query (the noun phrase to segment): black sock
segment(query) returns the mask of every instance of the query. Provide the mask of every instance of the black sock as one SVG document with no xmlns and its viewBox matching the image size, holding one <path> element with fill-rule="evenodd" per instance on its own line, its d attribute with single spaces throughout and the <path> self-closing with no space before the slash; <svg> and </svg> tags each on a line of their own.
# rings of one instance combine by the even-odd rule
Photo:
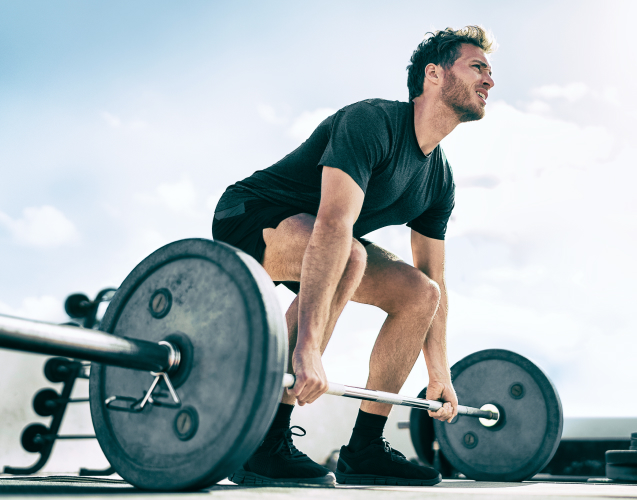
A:
<svg viewBox="0 0 637 500">
<path fill-rule="evenodd" d="M 289 429 L 291 421 L 291 415 L 295 405 L 291 405 L 280 403 L 277 412 L 269 430 L 266 436 L 267 437 L 279 436 L 285 430 Z"/>
<path fill-rule="evenodd" d="M 360 409 L 358 415 L 348 447 L 353 452 L 357 452 L 368 446 L 372 440 L 382 437 L 384 427 L 387 421 L 388 417 L 364 412 Z"/>
</svg>

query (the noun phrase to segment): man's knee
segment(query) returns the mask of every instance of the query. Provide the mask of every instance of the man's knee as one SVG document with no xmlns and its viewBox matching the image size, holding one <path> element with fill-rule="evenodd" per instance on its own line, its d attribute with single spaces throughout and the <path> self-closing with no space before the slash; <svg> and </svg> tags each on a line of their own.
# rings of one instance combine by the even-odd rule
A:
<svg viewBox="0 0 637 500">
<path fill-rule="evenodd" d="M 357 240 L 353 238 L 352 246 L 346 268 L 346 274 L 350 274 L 359 279 L 363 276 L 367 262 L 367 253 L 364 246 Z"/>
<path fill-rule="evenodd" d="M 436 282 L 432 280 L 424 273 L 416 268 L 405 270 L 400 280 L 399 293 L 395 293 L 390 305 L 391 313 L 408 312 L 411 314 L 423 314 L 430 315 L 433 308 L 434 312 L 438 306 L 441 296 L 440 286 Z"/>
</svg>

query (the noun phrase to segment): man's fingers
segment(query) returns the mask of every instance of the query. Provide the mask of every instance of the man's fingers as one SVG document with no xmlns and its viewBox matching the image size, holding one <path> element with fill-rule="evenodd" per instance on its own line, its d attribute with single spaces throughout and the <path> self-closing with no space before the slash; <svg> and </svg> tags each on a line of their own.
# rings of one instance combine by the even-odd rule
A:
<svg viewBox="0 0 637 500">
<path fill-rule="evenodd" d="M 429 416 L 438 420 L 443 421 L 448 421 L 452 420 L 455 415 L 454 411 L 456 411 L 454 407 L 449 402 L 445 402 L 440 409 L 435 412 L 428 411 Z"/>
<path fill-rule="evenodd" d="M 297 383 L 294 388 L 290 393 L 297 398 L 297 402 L 301 406 L 312 403 L 328 390 L 328 385 L 323 383 L 319 380 L 313 381 Z"/>
<path fill-rule="evenodd" d="M 294 388 L 289 392 L 296 398 L 299 405 L 302 406 L 307 403 L 307 385 L 305 381 L 297 379 Z"/>
<path fill-rule="evenodd" d="M 311 403 L 315 401 L 327 391 L 328 385 L 319 380 L 313 386 L 306 399 L 306 402 Z"/>
<path fill-rule="evenodd" d="M 305 383 L 304 381 L 297 378 L 295 382 L 294 387 L 287 391 L 298 399 L 301 394 L 302 394 Z"/>
<path fill-rule="evenodd" d="M 452 409 L 450 404 L 448 403 L 444 403 L 442 408 L 439 411 L 439 417 L 438 415 L 439 420 L 447 420 L 450 416 L 452 412 Z"/>
</svg>

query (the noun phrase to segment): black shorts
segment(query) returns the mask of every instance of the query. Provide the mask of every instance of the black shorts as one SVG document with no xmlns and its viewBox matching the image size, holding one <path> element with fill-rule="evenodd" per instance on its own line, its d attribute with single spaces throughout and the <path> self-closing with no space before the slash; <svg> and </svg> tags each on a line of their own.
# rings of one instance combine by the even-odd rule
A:
<svg viewBox="0 0 637 500">
<path fill-rule="evenodd" d="M 212 226 L 213 239 L 227 243 L 241 250 L 255 258 L 259 263 L 263 264 L 263 258 L 266 246 L 263 236 L 263 229 L 268 228 L 276 229 L 283 220 L 303 212 L 302 210 L 293 207 L 276 205 L 261 199 L 251 199 L 230 208 L 215 213 Z M 276 282 L 274 284 L 282 284 L 295 293 L 299 293 L 299 283 L 292 281 Z M 370 245 L 370 241 L 359 237 L 358 240 L 365 246 Z"/>
</svg>

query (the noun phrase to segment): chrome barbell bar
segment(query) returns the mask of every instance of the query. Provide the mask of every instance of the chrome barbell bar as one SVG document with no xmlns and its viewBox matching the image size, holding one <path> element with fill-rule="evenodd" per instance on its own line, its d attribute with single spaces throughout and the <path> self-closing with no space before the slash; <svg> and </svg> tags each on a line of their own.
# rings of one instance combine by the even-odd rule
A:
<svg viewBox="0 0 637 500">
<path fill-rule="evenodd" d="M 95 330 L 72 326 L 47 323 L 0 315 L 0 347 L 17 350 L 50 355 L 58 355 L 100 363 L 108 365 L 147 371 L 170 373 L 175 371 L 180 361 L 180 352 L 176 346 L 166 341 L 154 342 L 118 336 Z M 407 406 L 424 410 L 436 411 L 443 406 L 442 402 L 403 396 L 397 394 L 354 387 L 330 382 L 327 394 L 395 405 Z M 459 414 L 490 420 L 498 420 L 499 416 L 497 412 L 459 405 L 458 410 Z M 285 373 L 281 384 L 286 388 L 293 388 L 295 381 L 294 375 Z"/>
</svg>

